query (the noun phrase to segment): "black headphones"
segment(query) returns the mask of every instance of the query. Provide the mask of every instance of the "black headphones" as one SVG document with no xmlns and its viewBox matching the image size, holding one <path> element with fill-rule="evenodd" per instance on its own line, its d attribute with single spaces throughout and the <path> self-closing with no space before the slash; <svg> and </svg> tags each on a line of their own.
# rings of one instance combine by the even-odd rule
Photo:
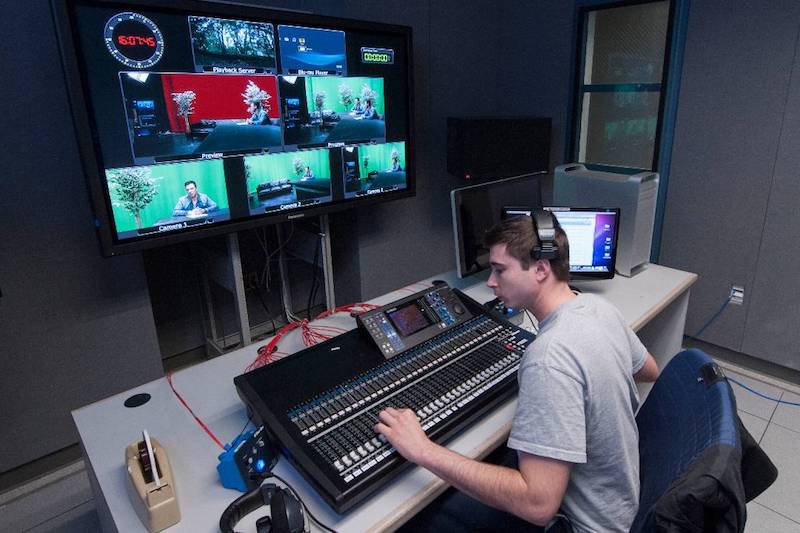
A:
<svg viewBox="0 0 800 533">
<path fill-rule="evenodd" d="M 271 516 L 263 516 L 256 521 L 257 533 L 300 533 L 304 531 L 305 521 L 302 506 L 296 497 L 288 490 L 270 483 L 262 485 L 241 496 L 229 505 L 220 517 L 219 526 L 222 533 L 235 533 L 233 529 L 242 517 L 263 506 L 269 506 Z"/>
<path fill-rule="evenodd" d="M 562 229 L 554 213 L 540 209 L 531 210 L 531 217 L 534 231 L 538 238 L 538 244 L 533 247 L 530 252 L 531 258 L 535 260 L 543 259 L 554 260 L 559 258 L 559 248 L 555 241 L 556 229 Z"/>
</svg>

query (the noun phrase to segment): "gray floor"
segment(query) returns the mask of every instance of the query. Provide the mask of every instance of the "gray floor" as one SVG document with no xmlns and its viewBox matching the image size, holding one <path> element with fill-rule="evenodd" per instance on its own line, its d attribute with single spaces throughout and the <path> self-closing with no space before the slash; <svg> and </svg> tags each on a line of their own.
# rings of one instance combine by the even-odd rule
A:
<svg viewBox="0 0 800 533">
<path fill-rule="evenodd" d="M 780 404 L 757 396 L 732 383 L 736 397 L 740 417 L 748 430 L 758 441 L 778 469 L 778 479 L 771 487 L 748 505 L 748 518 L 745 533 L 800 533 L 800 453 L 800 407 Z M 726 375 L 766 395 L 786 401 L 800 403 L 800 388 L 728 363 L 720 363 L 726 366 Z"/>
<path fill-rule="evenodd" d="M 748 519 L 745 533 L 800 533 L 800 444 L 800 407 L 784 405 L 758 397 L 733 384 L 741 419 L 752 435 L 756 438 L 778 468 L 779 477 L 773 486 L 748 505 Z M 0 532 L 25 532 L 90 533 L 100 530 L 88 478 L 81 460 L 10 491 L 0 494 Z M 787 401 L 800 403 L 800 387 L 770 377 L 729 363 L 721 362 L 729 376 L 764 394 Z"/>
</svg>

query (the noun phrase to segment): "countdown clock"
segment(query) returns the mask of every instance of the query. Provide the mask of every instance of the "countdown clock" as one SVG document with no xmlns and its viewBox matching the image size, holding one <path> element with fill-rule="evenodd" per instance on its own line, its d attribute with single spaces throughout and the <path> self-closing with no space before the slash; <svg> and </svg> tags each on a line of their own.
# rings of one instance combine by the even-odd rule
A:
<svg viewBox="0 0 800 533">
<path fill-rule="evenodd" d="M 161 59 L 164 49 L 163 35 L 157 26 L 148 18 L 140 14 L 129 12 L 122 12 L 109 19 L 105 26 L 104 33 L 105 44 L 113 57 L 128 67 L 142 69 L 150 68 Z"/>
</svg>

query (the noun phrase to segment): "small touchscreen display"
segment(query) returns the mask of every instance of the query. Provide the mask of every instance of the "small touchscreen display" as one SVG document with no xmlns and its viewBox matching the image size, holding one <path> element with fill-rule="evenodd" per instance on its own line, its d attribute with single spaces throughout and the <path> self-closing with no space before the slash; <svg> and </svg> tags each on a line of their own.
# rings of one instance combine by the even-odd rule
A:
<svg viewBox="0 0 800 533">
<path fill-rule="evenodd" d="M 433 323 L 414 300 L 386 314 L 397 330 L 401 337 L 406 337 L 427 327 Z"/>
</svg>

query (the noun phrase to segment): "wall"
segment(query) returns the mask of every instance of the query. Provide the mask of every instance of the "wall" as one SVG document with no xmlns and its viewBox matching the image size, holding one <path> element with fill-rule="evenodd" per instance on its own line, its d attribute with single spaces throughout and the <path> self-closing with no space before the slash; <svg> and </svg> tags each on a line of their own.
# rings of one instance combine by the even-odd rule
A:
<svg viewBox="0 0 800 533">
<path fill-rule="evenodd" d="M 5 443 L 0 459 L 0 473 L 77 442 L 69 411 L 163 375 L 141 255 L 109 259 L 101 258 L 77 151 L 48 1 L 39 0 L 25 3 L 2 3 L 2 19 L 12 21 L 1 49 L 5 76 L 2 89 L 3 148 L 0 154 L 2 208 L 0 212 L 0 290 L 0 438 Z"/>
<path fill-rule="evenodd" d="M 800 340 L 795 333 L 799 317 L 793 295 L 800 293 L 800 283 L 795 275 L 800 259 L 795 243 L 800 232 L 800 220 L 792 203 L 797 191 L 797 149 L 800 103 L 796 97 L 800 60 L 796 52 L 800 22 L 800 5 L 792 1 L 764 2 L 736 1 L 692 2 L 690 12 L 660 257 L 660 263 L 700 274 L 699 281 L 693 289 L 687 321 L 687 333 L 694 333 L 713 315 L 727 297 L 733 284 L 745 286 L 745 304 L 729 307 L 702 337 L 709 342 L 764 358 L 779 357 L 780 346 L 771 341 L 764 345 L 768 332 L 781 338 L 781 347 L 790 349 L 785 340 Z"/>
</svg>

